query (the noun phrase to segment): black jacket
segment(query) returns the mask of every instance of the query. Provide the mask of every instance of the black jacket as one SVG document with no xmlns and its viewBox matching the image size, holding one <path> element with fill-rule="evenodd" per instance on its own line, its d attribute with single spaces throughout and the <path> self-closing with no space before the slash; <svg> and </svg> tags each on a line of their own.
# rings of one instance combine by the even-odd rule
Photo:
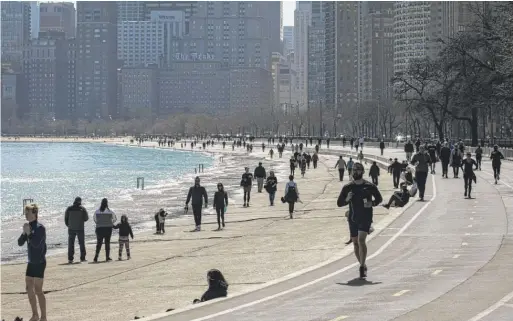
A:
<svg viewBox="0 0 513 321">
<path fill-rule="evenodd" d="M 254 173 L 254 177 L 259 178 L 266 178 L 266 172 L 264 167 L 263 166 L 259 166 L 255 168 Z"/>
<path fill-rule="evenodd" d="M 213 206 L 216 208 L 224 208 L 227 204 L 228 206 L 228 197 L 227 192 L 223 191 L 216 191 L 214 195 Z"/>
<path fill-rule="evenodd" d="M 278 182 L 276 177 L 275 176 L 271 176 L 267 178 L 265 186 L 267 192 L 269 193 L 276 192 L 277 190 L 277 184 Z"/>
<path fill-rule="evenodd" d="M 384 149 L 385 147 L 385 146 L 384 142 L 380 142 L 380 146 L 379 144 L 380 148 L 380 149 Z"/>
<path fill-rule="evenodd" d="M 186 205 L 192 200 L 192 205 L 203 205 L 203 200 L 204 198 L 205 204 L 208 204 L 208 196 L 206 190 L 203 186 L 197 186 L 195 185 L 189 189 L 188 196 L 187 195 Z"/>
<path fill-rule="evenodd" d="M 244 173 L 242 176 L 241 180 L 241 184 L 240 185 L 244 187 L 250 186 L 252 185 L 253 175 L 250 173 Z"/>
<path fill-rule="evenodd" d="M 119 236 L 129 236 L 133 239 L 134 238 L 131 226 L 130 225 L 127 221 L 126 223 L 119 223 L 116 225 L 112 227 L 115 229 L 119 229 Z"/>
<path fill-rule="evenodd" d="M 380 170 L 378 166 L 373 164 L 373 166 L 372 164 L 369 171 L 369 175 L 372 177 L 375 177 L 380 175 Z"/>
<path fill-rule="evenodd" d="M 389 166 L 389 170 L 394 173 L 398 174 L 401 173 L 402 169 L 403 169 L 403 165 L 400 163 L 396 161 L 395 161 Z"/>
<path fill-rule="evenodd" d="M 451 151 L 449 147 L 445 147 L 445 146 L 441 148 L 440 153 L 440 158 L 443 162 L 447 162 L 447 164 L 450 160 L 451 155 Z"/>
</svg>

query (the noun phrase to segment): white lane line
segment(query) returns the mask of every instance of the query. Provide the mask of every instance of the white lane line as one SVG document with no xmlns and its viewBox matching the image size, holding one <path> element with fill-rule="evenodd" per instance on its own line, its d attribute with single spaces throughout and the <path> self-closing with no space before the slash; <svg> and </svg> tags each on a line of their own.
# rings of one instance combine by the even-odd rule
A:
<svg viewBox="0 0 513 321">
<path fill-rule="evenodd" d="M 513 291 L 505 296 L 493 305 L 491 306 L 487 309 L 478 314 L 472 318 L 467 321 L 478 321 L 482 319 L 499 308 L 503 306 L 509 301 L 513 299 Z"/>
<path fill-rule="evenodd" d="M 434 276 L 435 276 L 442 272 L 444 270 L 440 269 L 439 270 L 435 270 L 432 274 Z"/>
<path fill-rule="evenodd" d="M 472 234 L 470 233 L 465 233 L 465 236 L 470 236 Z"/>
<path fill-rule="evenodd" d="M 246 308 L 259 304 L 296 291 L 333 277 L 339 274 L 354 268 L 359 265 L 358 263 L 354 263 L 332 273 L 298 286 L 275 294 L 261 299 L 250 302 L 245 304 L 203 317 L 189 321 L 201 321 L 210 319 Z M 426 203 L 401 229 L 384 244 L 374 253 L 366 259 L 370 260 L 384 252 L 392 243 L 408 229 L 427 208 L 436 197 L 436 187 L 435 176 L 432 174 L 433 198 Z M 148 319 L 149 320 L 156 320 L 157 318 Z"/>
<path fill-rule="evenodd" d="M 402 290 L 392 295 L 395 297 L 398 297 L 403 295 L 404 294 L 408 292 L 410 292 L 410 290 Z"/>
<path fill-rule="evenodd" d="M 340 316 L 329 321 L 339 321 L 344 320 L 350 317 L 346 315 L 342 316 Z"/>
<path fill-rule="evenodd" d="M 456 259 L 460 257 L 460 254 L 456 254 L 451 258 Z"/>
<path fill-rule="evenodd" d="M 474 220 L 474 218 L 472 217 L 470 217 L 470 220 Z"/>
<path fill-rule="evenodd" d="M 470 224 L 469 226 L 468 224 L 468 228 L 472 228 L 473 225 Z"/>
<path fill-rule="evenodd" d="M 462 246 L 466 246 L 469 244 L 466 242 L 462 242 L 461 244 Z"/>
</svg>

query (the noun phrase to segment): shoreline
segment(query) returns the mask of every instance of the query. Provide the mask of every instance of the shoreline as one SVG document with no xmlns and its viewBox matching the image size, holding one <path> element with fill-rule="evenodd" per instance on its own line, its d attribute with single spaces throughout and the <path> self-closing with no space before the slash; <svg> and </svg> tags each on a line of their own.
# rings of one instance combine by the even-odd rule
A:
<svg viewBox="0 0 513 321">
<path fill-rule="evenodd" d="M 225 167 L 226 163 L 221 162 L 220 160 L 227 157 L 232 159 L 231 166 L 238 168 L 242 171 L 246 163 L 263 159 L 254 155 L 248 154 L 241 148 L 234 151 L 229 150 L 217 149 L 223 145 L 218 143 L 215 147 L 209 147 L 216 150 L 205 150 L 197 148 L 192 149 L 185 147 L 184 148 L 176 147 L 158 146 L 156 142 L 146 142 L 141 145 L 135 143 L 131 144 L 129 140 L 124 142 L 119 140 L 110 142 L 96 141 L 75 141 L 75 143 L 96 143 L 114 146 L 118 146 L 135 148 L 158 149 L 174 152 L 197 153 L 203 154 L 211 158 L 213 163 L 201 173 L 190 173 L 170 179 L 167 183 L 174 182 L 177 186 L 181 186 L 192 180 L 196 175 L 209 177 L 214 175 Z M 154 233 L 154 225 L 151 214 L 147 219 L 143 219 L 132 224 L 134 231 L 140 235 L 144 235 Z M 174 207 L 167 208 L 169 215 L 167 222 L 168 227 L 179 226 L 181 220 L 190 220 L 190 215 L 176 214 L 180 209 L 173 212 Z M 59 243 L 49 244 L 47 257 L 55 257 L 67 253 L 67 243 L 65 240 Z M 0 262 L 0 266 L 24 263 L 25 255 L 22 251 L 21 253 L 11 253 L 5 260 L 3 255 Z M 86 233 L 86 245 L 95 244 L 96 242 L 94 233 Z M 165 189 L 161 183 L 160 185 L 146 186 L 145 192 L 149 190 L 160 192 Z M 239 196 L 242 192 L 237 190 L 230 194 L 231 201 Z M 236 176 L 240 174 L 234 170 L 230 172 L 224 172 L 222 176 Z M 185 199 L 186 194 L 182 195 L 177 192 L 174 197 Z M 29 141 L 23 143 L 45 143 L 40 141 Z M 54 143 L 70 143 L 70 141 L 60 141 Z M 213 213 L 204 213 L 205 217 L 209 217 Z M 137 197 L 148 198 L 153 197 L 149 195 Z M 88 209 L 89 213 L 94 213 L 94 210 Z M 65 227 L 62 227 L 62 231 L 58 231 L 64 233 Z M 212 185 L 211 181 L 205 185 Z M 212 188 L 206 190 L 212 192 Z M 132 192 L 131 196 L 136 196 Z"/>
</svg>

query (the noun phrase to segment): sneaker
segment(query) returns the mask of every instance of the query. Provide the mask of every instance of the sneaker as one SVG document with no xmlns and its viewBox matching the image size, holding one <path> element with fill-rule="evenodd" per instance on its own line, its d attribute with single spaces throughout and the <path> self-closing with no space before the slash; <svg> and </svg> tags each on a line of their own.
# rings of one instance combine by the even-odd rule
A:
<svg viewBox="0 0 513 321">
<path fill-rule="evenodd" d="M 109 257 L 110 258 L 106 258 L 106 262 L 109 262 L 113 260 Z"/>
<path fill-rule="evenodd" d="M 352 239 L 349 239 L 346 243 L 345 241 L 345 245 L 348 245 L 352 243 Z"/>
<path fill-rule="evenodd" d="M 249 201 L 246 205 L 246 207 L 250 207 Z"/>
<path fill-rule="evenodd" d="M 201 232 L 201 228 L 200 224 L 197 228 L 198 233 L 200 230 Z"/>
<path fill-rule="evenodd" d="M 122 259 L 121 255 L 119 258 L 118 256 L 118 261 L 121 261 Z"/>
<path fill-rule="evenodd" d="M 464 197 L 467 197 L 467 191 L 464 192 Z"/>
<path fill-rule="evenodd" d="M 94 263 L 98 263 L 98 258 L 96 257 L 94 257 L 93 261 Z"/>
<path fill-rule="evenodd" d="M 359 276 L 361 280 L 365 279 L 367 275 L 366 274 L 365 266 L 360 266 L 359 269 Z"/>
<path fill-rule="evenodd" d="M 130 260 L 132 258 L 129 256 L 127 256 L 127 260 Z"/>
<path fill-rule="evenodd" d="M 244 202 L 243 207 L 246 207 L 246 203 L 245 204 Z"/>
<path fill-rule="evenodd" d="M 382 206 L 387 209 L 388 209 L 391 207 L 387 204 L 383 204 Z"/>
<path fill-rule="evenodd" d="M 224 228 L 225 227 L 225 223 L 223 221 L 222 223 L 222 227 Z"/>
<path fill-rule="evenodd" d="M 83 258 L 85 259 L 81 259 L 80 262 L 82 263 L 87 262 L 87 259 Z"/>
<path fill-rule="evenodd" d="M 68 260 L 68 264 L 73 264 L 73 260 Z"/>
</svg>

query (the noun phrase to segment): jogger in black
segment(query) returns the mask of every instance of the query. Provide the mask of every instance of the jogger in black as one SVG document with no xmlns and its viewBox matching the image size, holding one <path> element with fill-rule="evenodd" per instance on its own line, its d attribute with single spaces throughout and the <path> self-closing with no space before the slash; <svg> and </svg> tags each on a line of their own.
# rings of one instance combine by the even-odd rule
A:
<svg viewBox="0 0 513 321">
<path fill-rule="evenodd" d="M 189 202 L 192 201 L 192 206 L 195 224 L 196 228 L 192 231 L 201 231 L 201 222 L 203 199 L 205 203 L 205 209 L 208 205 L 208 196 L 206 191 L 204 187 L 200 185 L 200 178 L 196 176 L 195 181 L 195 185 L 189 189 L 188 195 L 186 201 L 185 209 L 187 210 Z"/>
<path fill-rule="evenodd" d="M 504 157 L 502 153 L 498 150 L 498 146 L 496 144 L 490 156 L 490 158 L 492 161 L 492 167 L 494 174 L 495 183 L 496 185 L 499 179 L 500 181 L 500 176 L 501 160 L 505 158 Z"/>
<path fill-rule="evenodd" d="M 464 183 L 465 191 L 464 196 L 469 198 L 470 200 L 471 196 L 472 186 L 472 182 L 475 178 L 475 176 L 473 166 L 475 166 L 475 170 L 479 169 L 478 168 L 476 161 L 471 158 L 471 153 L 467 153 L 466 155 L 466 159 L 462 161 L 462 162 L 461 166 L 463 171 L 464 177 Z"/>
</svg>

